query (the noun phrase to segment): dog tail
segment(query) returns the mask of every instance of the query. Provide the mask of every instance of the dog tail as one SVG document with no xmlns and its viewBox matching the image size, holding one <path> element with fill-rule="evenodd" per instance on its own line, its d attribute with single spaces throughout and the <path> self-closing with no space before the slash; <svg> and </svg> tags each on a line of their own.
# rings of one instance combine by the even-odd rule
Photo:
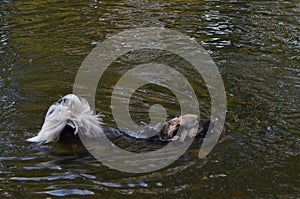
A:
<svg viewBox="0 0 300 199">
<path fill-rule="evenodd" d="M 42 127 L 37 136 L 27 139 L 27 141 L 31 142 L 46 143 L 58 141 L 61 133 L 67 125 L 68 125 L 75 129 L 74 135 L 77 135 L 79 130 L 87 136 L 94 136 L 99 133 L 103 131 L 101 126 L 102 122 L 101 115 L 96 115 L 92 109 L 84 98 L 80 98 L 73 94 L 68 94 L 62 98 L 57 102 L 50 106 L 46 114 L 45 120 Z"/>
</svg>

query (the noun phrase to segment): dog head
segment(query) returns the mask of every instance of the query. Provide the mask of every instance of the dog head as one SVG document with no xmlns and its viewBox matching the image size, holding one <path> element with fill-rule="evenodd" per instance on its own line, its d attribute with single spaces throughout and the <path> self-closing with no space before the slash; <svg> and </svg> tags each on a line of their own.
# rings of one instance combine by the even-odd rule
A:
<svg viewBox="0 0 300 199">
<path fill-rule="evenodd" d="M 160 133 L 160 139 L 163 140 L 172 140 L 180 138 L 182 140 L 184 140 L 187 135 L 190 137 L 196 136 L 198 129 L 199 123 L 199 119 L 197 115 L 189 114 L 185 114 L 187 115 L 178 116 L 172 119 L 167 122 L 166 123 Z M 188 132 L 188 134 L 187 134 L 184 132 Z M 180 133 L 179 129 L 181 129 Z"/>
</svg>

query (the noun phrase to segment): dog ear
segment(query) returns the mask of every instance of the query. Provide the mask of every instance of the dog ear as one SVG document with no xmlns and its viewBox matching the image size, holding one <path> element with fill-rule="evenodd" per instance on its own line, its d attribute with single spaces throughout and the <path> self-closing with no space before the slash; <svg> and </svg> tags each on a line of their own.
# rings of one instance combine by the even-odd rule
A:
<svg viewBox="0 0 300 199">
<path fill-rule="evenodd" d="M 168 139 L 168 134 L 169 124 L 166 122 L 163 127 L 159 133 L 159 136 L 160 140 L 165 141 Z"/>
</svg>

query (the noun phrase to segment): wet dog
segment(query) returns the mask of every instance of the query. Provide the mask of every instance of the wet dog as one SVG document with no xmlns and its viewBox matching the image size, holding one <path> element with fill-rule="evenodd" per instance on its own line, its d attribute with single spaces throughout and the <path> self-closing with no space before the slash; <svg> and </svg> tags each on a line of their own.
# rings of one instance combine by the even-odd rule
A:
<svg viewBox="0 0 300 199">
<path fill-rule="evenodd" d="M 51 105 L 46 113 L 45 120 L 39 133 L 34 137 L 27 139 L 27 141 L 32 142 L 42 143 L 44 144 L 57 141 L 64 142 L 69 142 L 72 140 L 79 140 L 79 132 L 83 135 L 91 138 L 105 135 L 111 137 L 125 136 L 131 139 L 142 140 L 149 140 L 165 142 L 173 140 L 178 140 L 183 141 L 188 137 L 200 136 L 204 137 L 208 129 L 210 122 L 209 120 L 204 121 L 200 120 L 197 115 L 188 114 L 176 117 L 168 121 L 157 124 L 153 126 L 144 126 L 141 131 L 135 134 L 129 134 L 119 129 L 107 127 L 102 123 L 101 115 L 95 114 L 86 99 L 77 96 L 73 94 L 69 94 L 60 99 L 59 101 Z"/>
</svg>

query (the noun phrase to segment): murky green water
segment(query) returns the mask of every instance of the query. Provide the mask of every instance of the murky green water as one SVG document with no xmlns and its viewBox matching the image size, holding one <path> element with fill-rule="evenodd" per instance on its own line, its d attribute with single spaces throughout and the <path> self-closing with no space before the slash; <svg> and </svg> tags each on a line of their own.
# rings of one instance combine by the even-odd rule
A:
<svg viewBox="0 0 300 199">
<path fill-rule="evenodd" d="M 0 198 L 43 198 L 63 195 L 73 198 L 89 197 L 94 198 L 142 197 L 213 198 L 298 198 L 300 194 L 299 158 L 300 84 L 300 4 L 297 0 L 281 1 L 139 1 L 11 1 L 7 0 L 0 3 L 0 109 Z M 86 55 L 100 42 L 113 35 L 127 29 L 146 26 L 163 27 L 173 29 L 195 38 L 209 52 L 221 71 L 227 92 L 228 107 L 226 122 L 221 141 L 204 160 L 199 160 L 196 155 L 201 144 L 195 143 L 186 155 L 168 167 L 153 173 L 141 174 L 129 174 L 110 169 L 103 165 L 82 149 L 68 148 L 54 144 L 43 146 L 28 143 L 24 140 L 34 135 L 41 126 L 46 109 L 61 96 L 71 93 L 77 71 Z M 132 65 L 158 60 L 181 69 L 181 61 L 163 52 L 153 51 L 144 51 L 129 54 L 118 59 L 100 82 L 97 92 L 97 109 L 105 115 L 104 122 L 111 126 L 115 125 L 110 108 L 110 98 L 114 82 Z M 166 108 L 170 116 L 177 114 L 179 107 L 175 97 L 171 93 L 159 88 L 145 87 L 132 98 L 131 110 L 132 116 L 137 122 L 147 120 L 149 106 L 154 103 L 160 103 Z M 210 100 L 205 85 L 193 71 L 184 70 L 194 86 L 198 96 L 202 116 L 208 118 L 210 113 Z"/>
</svg>

